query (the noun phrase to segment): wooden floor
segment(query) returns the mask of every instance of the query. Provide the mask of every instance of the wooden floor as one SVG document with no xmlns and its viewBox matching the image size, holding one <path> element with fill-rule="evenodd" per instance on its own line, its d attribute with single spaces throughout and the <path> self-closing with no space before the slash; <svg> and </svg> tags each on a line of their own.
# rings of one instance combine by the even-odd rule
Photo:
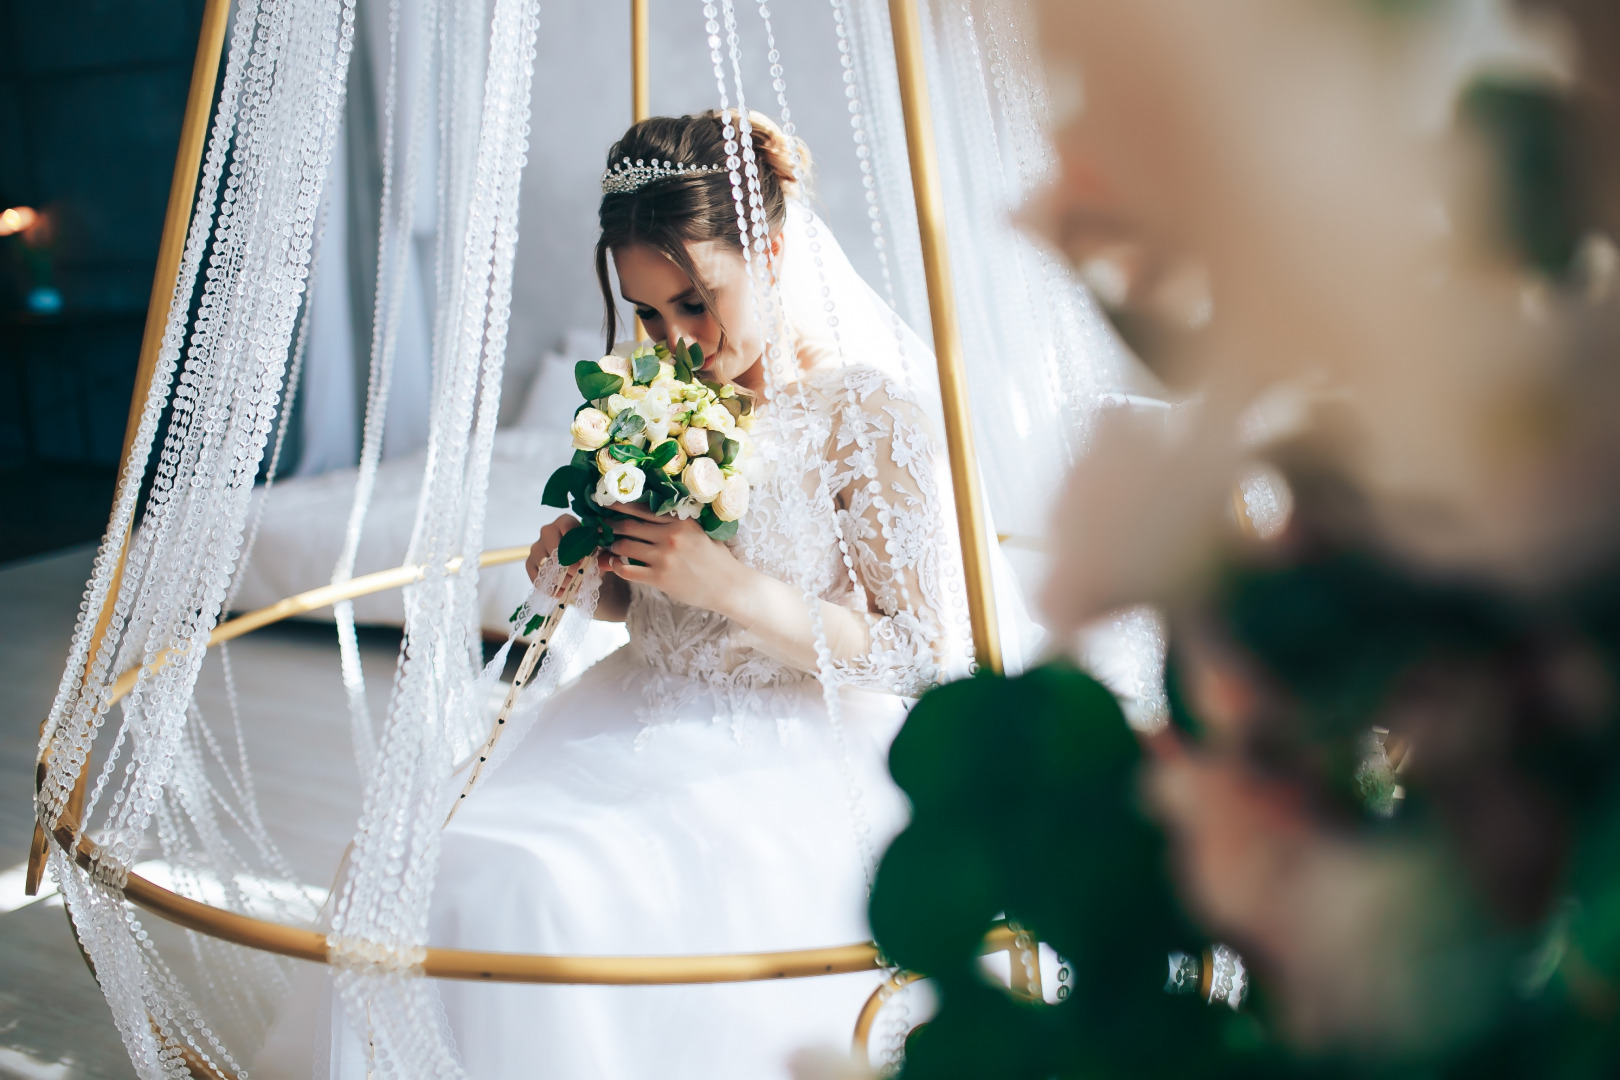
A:
<svg viewBox="0 0 1620 1080">
<path fill-rule="evenodd" d="M 22 895 L 22 875 L 32 824 L 32 782 L 39 727 L 55 693 L 94 552 L 88 547 L 0 567 L 0 1078 L 51 1080 L 134 1076 L 109 1011 L 77 951 L 59 897 L 32 901 Z M 352 830 L 359 804 L 359 783 L 354 769 L 335 643 L 330 625 L 291 624 L 263 630 L 230 646 L 246 737 L 265 819 L 296 874 L 305 882 L 326 886 Z M 363 649 L 374 713 L 380 716 L 398 642 L 397 633 L 365 633 Z M 230 717 L 219 662 L 211 656 L 198 688 L 199 709 L 216 731 L 229 731 Z"/>
</svg>

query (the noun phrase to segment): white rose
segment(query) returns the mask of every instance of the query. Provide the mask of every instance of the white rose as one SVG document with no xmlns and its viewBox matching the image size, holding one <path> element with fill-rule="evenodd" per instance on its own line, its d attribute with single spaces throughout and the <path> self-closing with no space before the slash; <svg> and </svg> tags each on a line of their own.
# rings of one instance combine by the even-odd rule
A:
<svg viewBox="0 0 1620 1080">
<path fill-rule="evenodd" d="M 691 500 L 682 500 L 676 507 L 677 517 L 683 520 L 692 520 L 701 517 L 702 505 Z"/>
<path fill-rule="evenodd" d="M 618 376 L 628 381 L 631 379 L 631 367 L 630 362 L 627 358 L 615 355 L 605 355 L 598 362 L 599 367 L 606 373 Z"/>
<path fill-rule="evenodd" d="M 669 437 L 669 423 L 664 420 L 648 420 L 644 432 L 649 447 L 655 446 Z"/>
<path fill-rule="evenodd" d="M 623 411 L 632 407 L 632 401 L 623 395 L 615 393 L 607 399 L 605 410 L 609 416 L 615 418 Z"/>
<path fill-rule="evenodd" d="M 681 447 L 690 458 L 699 458 L 708 453 L 708 433 L 705 429 L 698 427 L 692 427 L 685 430 L 680 437 Z"/>
<path fill-rule="evenodd" d="M 574 449 L 593 451 L 604 445 L 607 441 L 611 418 L 599 410 L 588 407 L 576 414 L 571 426 L 571 431 Z"/>
<path fill-rule="evenodd" d="M 659 367 L 659 374 L 656 378 L 655 383 L 659 381 L 674 382 L 674 377 L 675 369 L 672 363 L 665 361 L 661 361 Z"/>
<path fill-rule="evenodd" d="M 712 502 L 720 493 L 724 486 L 725 480 L 718 465 L 709 458 L 699 457 L 691 461 L 682 472 L 681 479 L 696 502 L 706 504 Z"/>
<path fill-rule="evenodd" d="M 607 506 L 619 503 L 630 503 L 639 499 L 643 491 L 645 476 L 639 468 L 628 463 L 616 463 L 614 467 L 601 477 L 594 492 L 594 501 L 599 505 Z"/>
<path fill-rule="evenodd" d="M 734 474 L 726 478 L 720 493 L 711 504 L 715 514 L 723 521 L 734 521 L 740 519 L 747 512 L 750 490 L 748 482 L 742 475 Z"/>
</svg>

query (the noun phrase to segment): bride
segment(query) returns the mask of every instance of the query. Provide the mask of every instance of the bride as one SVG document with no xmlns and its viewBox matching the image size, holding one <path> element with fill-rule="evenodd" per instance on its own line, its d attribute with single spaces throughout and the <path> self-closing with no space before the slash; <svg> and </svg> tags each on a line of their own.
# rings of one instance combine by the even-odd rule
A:
<svg viewBox="0 0 1620 1080">
<path fill-rule="evenodd" d="M 749 138 L 757 164 L 758 247 L 745 261 L 728 159 L 727 115 L 712 112 L 636 123 L 610 151 L 596 260 L 611 342 L 616 332 L 609 263 L 650 338 L 701 345 L 704 379 L 731 383 L 755 398 L 750 504 L 732 541 L 712 541 L 699 524 L 621 505 L 611 551 L 602 552 L 596 618 L 626 622 L 630 642 L 546 700 L 524 738 L 461 804 L 445 832 L 427 939 L 446 948 L 584 955 L 740 953 L 832 946 L 869 939 L 864 908 L 876 853 L 904 823 L 905 803 L 885 773 L 885 754 L 912 697 L 965 669 L 965 617 L 944 454 L 936 440 L 933 356 L 859 278 L 807 201 L 808 149 L 755 113 Z M 763 983 L 629 987 L 438 984 L 445 1020 L 468 1077 L 475 1078 L 749 1079 L 786 1076 L 788 1056 L 802 1046 L 847 1046 L 858 1010 L 881 976 L 868 972 Z M 364 1043 L 351 1033 L 334 1040 L 330 1074 L 359 1077 L 366 1071 Z M 534 579 L 577 521 L 566 514 L 542 530 L 526 565 Z"/>
</svg>

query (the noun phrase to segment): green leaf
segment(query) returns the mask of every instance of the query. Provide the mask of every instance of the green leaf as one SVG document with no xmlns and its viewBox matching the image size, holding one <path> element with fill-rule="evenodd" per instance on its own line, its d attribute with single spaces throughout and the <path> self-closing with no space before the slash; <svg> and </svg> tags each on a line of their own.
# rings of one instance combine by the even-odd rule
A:
<svg viewBox="0 0 1620 1080">
<path fill-rule="evenodd" d="M 670 510 L 678 500 L 678 495 L 670 488 L 648 488 L 648 506 L 653 514 L 663 514 Z"/>
<path fill-rule="evenodd" d="M 557 550 L 557 557 L 560 564 L 567 566 L 574 565 L 598 549 L 600 534 L 599 530 L 585 523 L 565 533 Z"/>
<path fill-rule="evenodd" d="M 670 361 L 672 355 L 666 343 L 662 341 L 658 341 L 653 343 L 652 347 L 654 355 L 658 357 L 661 361 Z"/>
<path fill-rule="evenodd" d="M 708 536 L 714 540 L 724 542 L 732 539 L 736 534 L 738 526 L 737 521 L 722 521 L 714 513 L 711 506 L 705 506 L 700 519 Z"/>
<path fill-rule="evenodd" d="M 658 376 L 660 369 L 660 362 L 654 354 L 641 353 L 632 358 L 632 374 L 635 383 L 639 385 L 648 385 Z"/>
<path fill-rule="evenodd" d="M 677 478 L 671 476 L 670 483 L 681 499 L 685 499 L 690 497 L 690 490 L 684 483 Z"/>
<path fill-rule="evenodd" d="M 708 536 L 718 541 L 726 541 L 732 539 L 735 535 L 739 524 L 735 521 L 724 521 L 720 519 L 713 509 L 712 505 L 705 505 L 699 517 L 699 521 Z"/>
<path fill-rule="evenodd" d="M 648 457 L 650 464 L 655 468 L 661 470 L 673 460 L 679 451 L 679 445 L 675 439 L 667 439 L 654 446 Z"/>
<path fill-rule="evenodd" d="M 727 440 L 722 433 L 709 429 L 707 433 L 708 439 L 708 449 L 705 455 L 720 465 L 725 455 L 725 444 Z"/>
<path fill-rule="evenodd" d="M 618 392 L 622 389 L 624 381 L 620 376 L 603 373 L 602 374 L 575 379 L 581 393 L 591 401 L 600 400 Z"/>
<path fill-rule="evenodd" d="M 627 410 L 617 415 L 609 429 L 609 439 L 628 439 L 643 432 L 646 426 L 645 419 L 638 413 Z"/>
<path fill-rule="evenodd" d="M 543 505 L 567 509 L 569 493 L 575 489 L 582 471 L 571 465 L 566 465 L 559 468 L 552 473 L 543 490 L 542 501 Z"/>
<path fill-rule="evenodd" d="M 572 467 L 582 470 L 595 470 L 595 457 L 592 452 L 584 450 L 575 450 L 571 462 Z"/>
<path fill-rule="evenodd" d="M 725 437 L 722 441 L 722 455 L 719 463 L 724 467 L 732 465 L 741 449 L 741 445 L 738 441 Z"/>
<path fill-rule="evenodd" d="M 648 455 L 630 443 L 614 443 L 609 446 L 609 454 L 615 461 L 640 464 L 647 460 Z"/>
<path fill-rule="evenodd" d="M 695 372 L 702 368 L 705 358 L 703 351 L 695 341 L 688 345 L 688 363 L 691 370 Z"/>
<path fill-rule="evenodd" d="M 745 408 L 744 403 L 746 399 L 739 396 L 731 396 L 733 397 L 722 398 L 721 403 L 732 415 L 734 419 L 740 419 L 745 413 Z"/>
</svg>

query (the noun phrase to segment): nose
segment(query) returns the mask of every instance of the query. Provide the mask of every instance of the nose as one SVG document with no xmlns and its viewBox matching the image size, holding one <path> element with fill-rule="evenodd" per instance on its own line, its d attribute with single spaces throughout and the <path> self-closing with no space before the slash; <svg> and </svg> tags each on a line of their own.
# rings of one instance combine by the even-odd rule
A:
<svg viewBox="0 0 1620 1080">
<path fill-rule="evenodd" d="M 697 342 L 701 345 L 698 334 L 698 320 L 679 317 L 665 319 L 666 343 L 672 350 L 678 341 Z"/>
</svg>

